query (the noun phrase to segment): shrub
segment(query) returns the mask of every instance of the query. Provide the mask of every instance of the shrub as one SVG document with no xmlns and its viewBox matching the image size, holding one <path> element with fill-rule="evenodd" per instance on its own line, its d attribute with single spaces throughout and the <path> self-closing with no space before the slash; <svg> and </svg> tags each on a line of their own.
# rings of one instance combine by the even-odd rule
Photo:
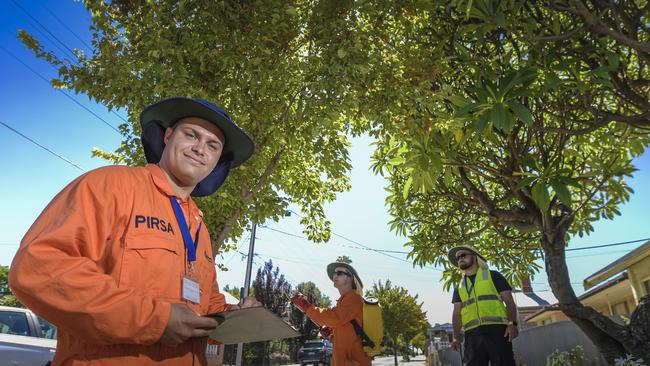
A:
<svg viewBox="0 0 650 366">
<path fill-rule="evenodd" d="M 629 354 L 628 353 L 624 359 L 623 357 L 615 359 L 615 366 L 645 366 L 645 365 L 641 359 L 636 359 L 631 355 Z"/>
<path fill-rule="evenodd" d="M 578 345 L 569 351 L 561 351 L 557 350 L 547 357 L 546 366 L 587 366 L 588 364 L 584 352 L 582 345 Z"/>
</svg>

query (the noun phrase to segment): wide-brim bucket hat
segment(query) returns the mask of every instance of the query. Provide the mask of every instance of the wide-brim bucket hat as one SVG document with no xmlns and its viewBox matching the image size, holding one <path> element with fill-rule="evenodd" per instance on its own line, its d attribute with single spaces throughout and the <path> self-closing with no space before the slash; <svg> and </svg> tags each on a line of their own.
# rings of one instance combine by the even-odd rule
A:
<svg viewBox="0 0 650 366">
<path fill-rule="evenodd" d="M 448 257 L 449 261 L 455 265 L 457 265 L 457 262 L 456 255 L 458 251 L 463 250 L 469 251 L 479 257 L 484 261 L 486 261 L 486 259 L 473 247 L 469 245 L 461 245 L 463 246 L 458 246 L 451 249 L 448 253 Z"/>
<path fill-rule="evenodd" d="M 340 262 L 332 262 L 334 263 L 330 263 L 327 267 L 327 273 L 330 280 L 333 280 L 333 275 L 337 267 L 338 268 L 344 268 L 348 270 L 354 277 L 358 283 L 359 287 L 363 287 L 362 281 L 361 280 L 356 270 L 350 265 L 346 263 Z"/>
<path fill-rule="evenodd" d="M 225 181 L 230 170 L 242 164 L 252 156 L 255 150 L 255 144 L 253 140 L 245 131 L 235 124 L 223 109 L 207 101 L 197 98 L 173 97 L 150 105 L 144 109 L 140 115 L 140 121 L 142 129 L 141 139 L 147 162 L 156 164 L 160 161 L 165 144 L 164 135 L 166 128 L 171 126 L 179 120 L 188 117 L 199 117 L 212 123 L 223 132 L 225 139 L 223 150 L 219 161 L 216 167 L 204 180 L 199 183 L 191 195 L 196 196 L 206 196 L 215 192 Z"/>
</svg>

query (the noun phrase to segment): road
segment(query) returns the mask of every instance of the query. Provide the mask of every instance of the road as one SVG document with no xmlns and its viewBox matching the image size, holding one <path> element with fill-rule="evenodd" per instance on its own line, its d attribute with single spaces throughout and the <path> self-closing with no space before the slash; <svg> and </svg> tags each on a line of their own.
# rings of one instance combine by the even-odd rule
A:
<svg viewBox="0 0 650 366">
<path fill-rule="evenodd" d="M 409 362 L 402 361 L 402 357 L 398 355 L 398 365 L 403 366 L 425 366 L 425 356 L 421 355 L 416 357 L 411 358 L 411 361 Z M 373 360 L 372 365 L 375 366 L 394 366 L 394 357 L 390 356 L 391 357 L 378 357 Z"/>
<path fill-rule="evenodd" d="M 398 366 L 425 366 L 425 356 L 421 355 L 416 357 L 412 358 L 410 362 L 406 362 L 402 361 L 402 357 L 398 355 Z M 372 362 L 372 366 L 394 366 L 394 358 L 391 356 L 387 357 L 378 357 Z M 288 366 L 300 366 L 297 364 L 292 365 L 285 365 Z"/>
</svg>

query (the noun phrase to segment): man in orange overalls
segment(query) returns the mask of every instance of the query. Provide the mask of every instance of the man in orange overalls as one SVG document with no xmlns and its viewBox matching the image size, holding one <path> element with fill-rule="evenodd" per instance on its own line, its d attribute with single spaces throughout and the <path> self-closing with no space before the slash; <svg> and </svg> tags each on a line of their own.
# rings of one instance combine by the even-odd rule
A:
<svg viewBox="0 0 650 366">
<path fill-rule="evenodd" d="M 307 315 L 314 322 L 322 326 L 321 335 L 327 338 L 331 336 L 333 340 L 333 366 L 371 366 L 371 359 L 363 352 L 361 336 L 357 335 L 351 322 L 354 319 L 362 328 L 363 324 L 363 312 L 362 283 L 355 269 L 347 263 L 335 262 L 327 265 L 327 274 L 341 295 L 334 308 L 320 308 L 312 306 L 303 294 L 297 293 L 292 297 L 291 302 Z"/>
<path fill-rule="evenodd" d="M 26 305 L 58 328 L 58 343 L 53 365 L 198 365 L 207 363 L 205 355 L 207 336 L 218 324 L 214 318 L 200 316 L 237 307 L 226 303 L 218 288 L 209 232 L 203 226 L 203 215 L 190 196 L 206 196 L 215 192 L 225 180 L 230 170 L 246 161 L 255 150 L 254 141 L 218 107 L 201 99 L 171 98 L 149 106 L 141 113 L 142 141 L 148 165 L 144 167 L 111 166 L 93 170 L 76 179 L 54 198 L 25 235 L 11 267 L 9 282 L 14 294 Z M 242 307 L 259 306 L 254 298 L 246 298 Z"/>
</svg>

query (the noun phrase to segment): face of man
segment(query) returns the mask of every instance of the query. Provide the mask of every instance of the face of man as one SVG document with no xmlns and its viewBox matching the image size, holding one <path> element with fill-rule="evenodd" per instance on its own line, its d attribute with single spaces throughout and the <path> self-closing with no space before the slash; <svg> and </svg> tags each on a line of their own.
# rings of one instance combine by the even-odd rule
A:
<svg viewBox="0 0 650 366">
<path fill-rule="evenodd" d="M 337 267 L 333 274 L 333 279 L 334 287 L 338 289 L 347 288 L 351 288 L 353 283 L 352 274 L 346 268 L 342 267 Z"/>
<path fill-rule="evenodd" d="M 475 261 L 475 257 L 474 254 L 468 251 L 462 251 L 462 250 L 456 253 L 457 264 L 461 270 L 465 270 L 469 268 L 473 265 Z"/>
<path fill-rule="evenodd" d="M 204 119 L 196 117 L 189 117 L 179 120 L 173 127 L 167 128 L 164 138 L 165 145 L 159 166 L 169 174 L 174 183 L 180 187 L 193 188 L 208 175 L 216 166 L 220 158 L 225 141 L 222 131 L 212 123 Z"/>
</svg>

